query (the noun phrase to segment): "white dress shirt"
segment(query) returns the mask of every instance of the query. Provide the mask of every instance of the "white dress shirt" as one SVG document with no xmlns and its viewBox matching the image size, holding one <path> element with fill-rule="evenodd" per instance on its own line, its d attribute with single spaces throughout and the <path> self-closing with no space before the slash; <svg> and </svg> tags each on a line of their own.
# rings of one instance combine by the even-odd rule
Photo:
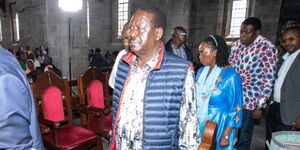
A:
<svg viewBox="0 0 300 150">
<path fill-rule="evenodd" d="M 291 54 L 287 53 L 283 56 L 284 61 L 278 72 L 278 77 L 275 82 L 274 91 L 273 97 L 275 102 L 280 103 L 281 92 L 281 88 L 286 76 L 286 75 L 290 68 L 295 58 L 296 58 L 300 51 L 300 49 L 297 50 L 297 51 L 290 55 Z"/>
<path fill-rule="evenodd" d="M 113 67 L 109 78 L 109 85 L 113 90 L 114 88 L 115 81 L 116 75 L 116 74 L 118 67 L 119 62 L 123 55 L 127 54 L 127 50 L 125 49 L 124 49 L 120 51 L 117 56 Z"/>
</svg>

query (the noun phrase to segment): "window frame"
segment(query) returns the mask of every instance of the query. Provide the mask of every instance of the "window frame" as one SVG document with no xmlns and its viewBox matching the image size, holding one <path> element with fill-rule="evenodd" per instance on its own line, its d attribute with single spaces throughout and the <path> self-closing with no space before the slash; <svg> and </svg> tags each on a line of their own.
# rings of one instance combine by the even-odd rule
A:
<svg viewBox="0 0 300 150">
<path fill-rule="evenodd" d="M 86 8 L 87 14 L 86 12 L 87 18 L 87 39 L 90 39 L 90 13 L 89 0 L 87 0 L 86 7 L 87 5 L 87 10 Z"/>
<path fill-rule="evenodd" d="M 121 39 L 121 34 L 123 27 L 126 22 L 128 22 L 129 18 L 129 0 L 117 0 L 117 13 L 118 11 L 117 18 L 117 24 L 118 22 L 117 29 L 117 38 Z M 127 5 L 127 11 L 125 10 L 124 9 L 126 9 L 124 5 Z M 120 8 L 122 8 L 123 9 L 121 12 Z M 121 15 L 124 18 L 120 18 Z M 123 2 L 120 2 L 121 1 Z"/>
<path fill-rule="evenodd" d="M 223 18 L 222 23 L 222 29 L 221 33 L 225 39 L 228 45 L 231 45 L 240 38 L 239 36 L 233 37 L 234 36 L 230 36 L 230 31 L 232 20 L 231 22 L 233 7 L 232 9 L 234 0 L 224 0 Z M 251 0 L 246 0 L 246 6 L 245 19 L 249 17 L 251 13 L 251 10 L 253 1 Z"/>
</svg>

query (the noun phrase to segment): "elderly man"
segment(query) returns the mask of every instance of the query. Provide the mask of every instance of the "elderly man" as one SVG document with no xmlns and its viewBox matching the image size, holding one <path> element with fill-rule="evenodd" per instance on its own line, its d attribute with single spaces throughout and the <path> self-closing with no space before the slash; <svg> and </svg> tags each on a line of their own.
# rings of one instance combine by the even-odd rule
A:
<svg viewBox="0 0 300 150">
<path fill-rule="evenodd" d="M 281 45 L 288 53 L 284 54 L 280 62 L 280 68 L 277 74 L 277 78 L 275 82 L 274 92 L 268 113 L 267 112 L 266 125 L 266 138 L 270 143 L 271 137 L 273 132 L 295 130 L 300 129 L 300 97 L 299 92 L 300 94 L 300 82 L 299 78 L 300 72 L 300 54 L 299 56 L 300 48 L 300 27 L 294 26 L 295 27 L 290 27 L 285 30 L 282 37 L 282 41 Z"/>
<path fill-rule="evenodd" d="M 187 60 L 191 62 L 193 62 L 193 58 L 191 50 L 186 44 L 187 40 L 187 36 L 188 36 L 187 32 L 184 27 L 178 26 L 174 28 L 172 32 L 172 39 L 171 39 L 165 44 L 166 50 L 167 51 L 169 51 L 178 56 Z"/>
<path fill-rule="evenodd" d="M 252 136 L 254 125 L 254 119 L 260 119 L 262 115 L 262 109 L 266 106 L 266 102 L 269 98 L 274 85 L 277 57 L 277 50 L 273 44 L 267 39 L 260 35 L 261 25 L 261 21 L 257 18 L 251 17 L 244 20 L 241 26 L 240 33 L 240 40 L 234 43 L 231 49 L 231 55 L 229 59 L 230 62 L 235 71 L 239 73 L 242 78 L 243 92 L 243 122 L 238 137 L 237 150 L 250 150 Z"/>
<path fill-rule="evenodd" d="M 190 62 L 175 56 L 165 50 L 161 39 L 165 30 L 166 19 L 162 12 L 156 8 L 143 8 L 137 10 L 133 15 L 129 24 L 130 34 L 130 39 L 129 43 L 131 51 L 120 62 L 118 68 L 113 99 L 113 132 L 110 149 L 115 149 L 119 150 L 128 149 L 136 150 L 145 149 L 157 150 L 166 149 L 197 149 L 198 141 L 198 137 L 196 111 L 196 102 L 194 98 L 194 92 L 193 69 Z"/>
<path fill-rule="evenodd" d="M 129 49 L 129 23 L 126 23 L 123 27 L 121 34 L 122 36 L 123 43 L 124 49 L 119 52 L 117 56 L 113 67 L 109 78 L 109 86 L 114 89 L 114 88 L 116 73 L 120 59 L 126 54 L 128 53 Z"/>
<path fill-rule="evenodd" d="M 6 149 L 13 150 L 20 149 L 42 150 L 44 149 L 40 133 L 35 110 L 35 106 L 34 101 L 28 81 L 19 64 L 12 54 L 2 48 L 0 48 L 0 101 L 0 149 Z"/>
</svg>

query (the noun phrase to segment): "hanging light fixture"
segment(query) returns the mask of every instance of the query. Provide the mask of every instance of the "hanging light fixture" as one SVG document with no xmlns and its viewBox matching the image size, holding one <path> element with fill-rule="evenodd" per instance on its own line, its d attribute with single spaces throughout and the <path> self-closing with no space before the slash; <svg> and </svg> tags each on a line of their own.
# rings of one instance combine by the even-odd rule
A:
<svg viewBox="0 0 300 150">
<path fill-rule="evenodd" d="M 73 12 L 78 11 L 82 9 L 82 0 L 59 0 L 58 6 L 64 10 L 64 11 L 68 11 Z"/>
</svg>

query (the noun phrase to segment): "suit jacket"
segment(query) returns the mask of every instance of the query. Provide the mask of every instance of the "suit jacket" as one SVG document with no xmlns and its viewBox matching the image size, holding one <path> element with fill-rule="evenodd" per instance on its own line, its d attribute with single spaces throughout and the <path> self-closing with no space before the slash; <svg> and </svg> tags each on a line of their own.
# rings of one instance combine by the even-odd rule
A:
<svg viewBox="0 0 300 150">
<path fill-rule="evenodd" d="M 299 115 L 300 117 L 300 79 L 299 81 L 300 73 L 300 54 L 298 54 L 291 66 L 283 82 L 281 89 L 280 109 L 281 113 L 281 119 L 284 124 L 288 125 L 292 125 L 292 123 Z"/>
<path fill-rule="evenodd" d="M 185 52 L 186 54 L 187 60 L 193 63 L 195 63 L 193 61 L 193 57 L 191 49 L 186 45 L 184 43 L 185 48 Z M 171 44 L 172 40 L 172 39 L 170 39 L 165 45 L 166 52 L 167 51 L 174 53 L 173 52 Z"/>
<path fill-rule="evenodd" d="M 41 137 L 37 120 L 34 101 L 28 81 L 19 64 L 13 55 L 6 50 L 0 47 L 0 149 L 7 149 L 11 150 L 20 149 L 27 149 L 34 148 L 38 150 L 43 150 L 44 148 Z"/>
</svg>

